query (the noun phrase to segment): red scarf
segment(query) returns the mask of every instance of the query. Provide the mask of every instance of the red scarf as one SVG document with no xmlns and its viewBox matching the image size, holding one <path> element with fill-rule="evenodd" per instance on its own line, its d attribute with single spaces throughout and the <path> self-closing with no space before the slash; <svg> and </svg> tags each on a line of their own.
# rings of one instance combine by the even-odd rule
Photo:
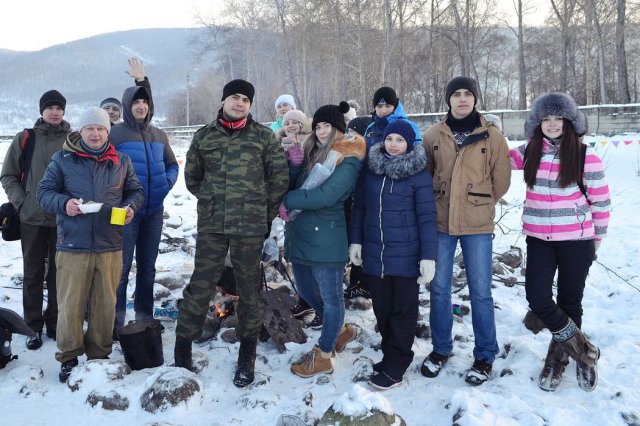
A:
<svg viewBox="0 0 640 426">
<path fill-rule="evenodd" d="M 244 128 L 246 125 L 248 120 L 248 116 L 245 117 L 237 121 L 231 122 L 233 121 L 227 121 L 220 117 L 218 119 L 221 124 L 225 127 L 231 130 L 235 130 Z"/>
<path fill-rule="evenodd" d="M 90 154 L 83 151 L 75 151 L 76 155 L 87 158 L 91 158 L 99 162 L 106 161 L 112 161 L 117 166 L 120 162 L 115 148 L 110 142 L 108 148 L 103 155 L 98 158 Z"/>
</svg>

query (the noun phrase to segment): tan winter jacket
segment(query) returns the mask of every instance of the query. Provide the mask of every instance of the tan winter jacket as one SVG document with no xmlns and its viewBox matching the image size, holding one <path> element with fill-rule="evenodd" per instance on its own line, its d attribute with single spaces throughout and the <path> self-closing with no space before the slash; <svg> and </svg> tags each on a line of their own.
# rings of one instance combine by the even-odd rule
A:
<svg viewBox="0 0 640 426">
<path fill-rule="evenodd" d="M 499 130 L 485 121 L 484 117 L 480 115 L 480 126 L 470 134 L 459 149 L 444 115 L 440 122 L 429 127 L 423 134 L 423 142 L 427 153 L 429 171 L 433 177 L 433 184 L 436 202 L 438 231 L 452 235 L 463 235 L 493 233 L 494 229 L 495 207 L 497 202 L 507 191 L 510 185 L 511 172 L 508 155 L 508 147 L 505 139 Z"/>
</svg>

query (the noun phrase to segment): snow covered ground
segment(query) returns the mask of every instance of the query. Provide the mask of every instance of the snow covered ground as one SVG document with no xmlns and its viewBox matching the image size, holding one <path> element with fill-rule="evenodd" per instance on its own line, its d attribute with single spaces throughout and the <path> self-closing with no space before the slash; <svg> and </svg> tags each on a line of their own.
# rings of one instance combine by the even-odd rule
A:
<svg viewBox="0 0 640 426">
<path fill-rule="evenodd" d="M 640 196 L 640 134 L 586 137 L 603 159 L 612 193 L 613 207 L 609 232 L 592 267 L 585 292 L 583 329 L 601 349 L 598 388 L 587 394 L 576 385 L 574 362 L 570 363 L 560 388 L 554 393 L 543 392 L 536 384 L 550 337 L 548 331 L 534 335 L 523 327 L 522 320 L 527 308 L 523 285 L 508 287 L 496 280 L 494 292 L 498 336 L 501 352 L 494 365 L 494 379 L 477 388 L 466 385 L 463 375 L 472 363 L 473 338 L 469 315 L 460 323 L 454 323 L 454 356 L 437 379 L 428 379 L 419 374 L 419 365 L 432 348 L 429 340 L 415 339 L 415 357 L 402 386 L 383 393 L 395 412 L 403 417 L 409 425 L 443 425 L 455 423 L 462 425 L 611 425 L 640 424 L 640 312 L 640 283 L 638 261 L 640 257 L 640 228 L 637 221 Z M 348 311 L 346 319 L 363 329 L 357 340 L 333 359 L 335 373 L 324 378 L 301 379 L 288 371 L 291 361 L 312 348 L 320 331 L 307 330 L 310 338 L 305 345 L 288 344 L 286 353 L 280 355 L 271 342 L 258 345 L 257 380 L 265 384 L 239 390 L 231 384 L 239 345 L 216 340 L 193 349 L 207 356 L 210 364 L 197 376 L 204 386 L 201 402 L 178 406 L 156 414 L 144 412 L 137 403 L 157 369 L 137 371 L 126 378 L 124 393 L 133 404 L 124 412 L 113 412 L 86 404 L 86 392 L 74 392 L 58 381 L 59 364 L 54 360 L 55 342 L 45 337 L 43 347 L 37 351 L 26 351 L 24 336 L 14 335 L 12 350 L 19 358 L 0 371 L 0 409 L 2 424 L 23 425 L 83 424 L 89 421 L 94 425 L 141 424 L 275 425 L 280 415 L 288 414 L 317 419 L 337 400 L 345 401 L 344 394 L 363 395 L 359 389 L 353 390 L 354 364 L 365 357 L 377 362 L 382 356 L 372 348 L 379 340 L 372 311 Z M 526 248 L 520 225 L 521 207 L 525 193 L 521 172 L 514 172 L 511 187 L 499 214 L 503 214 L 494 242 L 494 253 L 501 253 L 513 246 Z M 22 272 L 20 243 L 0 241 L 0 306 L 22 313 L 21 292 L 11 279 Z M 182 226 L 165 230 L 170 236 L 191 238 L 196 231 L 195 198 L 187 192 L 182 175 L 165 203 L 171 222 Z M 189 275 L 194 259 L 187 253 L 178 251 L 159 255 L 158 271 L 171 271 Z M 165 364 L 173 363 L 174 324 L 166 321 L 163 337 Z M 174 145 L 178 160 L 184 161 L 186 142 Z M 463 291 L 454 295 L 453 303 L 468 305 L 462 298 L 467 292 Z M 4 157 L 10 141 L 0 141 L 0 158 Z M 115 344 L 112 359 L 123 360 L 119 345 Z M 28 379 L 39 367 L 45 373 L 42 378 Z M 420 307 L 421 316 L 428 320 L 428 307 Z M 102 376 L 95 376 L 95 386 L 100 387 Z M 4 192 L 0 191 L 0 203 L 7 199 Z M 371 390 L 366 383 L 359 383 L 363 388 Z"/>
</svg>

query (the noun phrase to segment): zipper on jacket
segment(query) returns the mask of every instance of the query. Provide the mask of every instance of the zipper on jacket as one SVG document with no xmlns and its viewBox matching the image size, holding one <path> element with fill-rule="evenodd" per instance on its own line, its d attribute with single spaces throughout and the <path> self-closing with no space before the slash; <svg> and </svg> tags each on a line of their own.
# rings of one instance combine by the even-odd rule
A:
<svg viewBox="0 0 640 426">
<path fill-rule="evenodd" d="M 147 169 L 148 177 L 147 175 L 148 185 L 148 190 L 147 190 L 145 195 L 147 196 L 147 213 L 150 206 L 151 183 L 151 171 L 149 155 L 147 147 L 147 143 L 145 139 L 143 130 L 144 129 L 140 128 L 140 132 L 145 152 L 146 161 Z"/>
<path fill-rule="evenodd" d="M 380 254 L 381 270 L 381 274 L 380 278 L 384 278 L 384 264 L 383 260 L 384 246 L 384 234 L 382 224 L 382 197 L 387 177 L 388 176 L 384 176 L 379 195 L 379 228 L 380 232 L 381 250 Z"/>
</svg>

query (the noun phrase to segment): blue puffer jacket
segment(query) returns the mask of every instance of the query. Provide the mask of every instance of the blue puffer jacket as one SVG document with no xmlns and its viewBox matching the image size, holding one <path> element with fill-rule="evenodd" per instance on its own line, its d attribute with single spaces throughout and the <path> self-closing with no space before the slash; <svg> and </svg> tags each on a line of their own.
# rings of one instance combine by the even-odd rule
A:
<svg viewBox="0 0 640 426">
<path fill-rule="evenodd" d="M 370 148 L 367 166 L 361 173 L 354 191 L 350 232 L 350 244 L 362 244 L 363 273 L 380 277 L 388 276 L 415 277 L 419 276 L 419 261 L 425 259 L 435 260 L 437 255 L 437 240 L 436 211 L 431 177 L 426 169 L 427 159 L 423 146 L 416 146 L 410 151 L 402 155 L 391 157 L 384 152 L 384 143 L 378 143 Z"/>
<path fill-rule="evenodd" d="M 80 133 L 74 132 L 67 137 L 62 150 L 55 153 L 39 184 L 36 197 L 39 204 L 44 210 L 57 214 L 57 243 L 56 247 L 58 251 L 85 253 L 96 253 L 122 250 L 123 226 L 110 224 L 111 207 L 121 207 L 129 205 L 135 212 L 139 211 L 143 200 L 143 191 L 128 157 L 116 151 L 113 146 L 109 146 L 107 152 L 99 158 L 87 154 L 80 145 Z M 99 212 L 88 214 L 81 214 L 71 217 L 66 214 L 66 203 L 73 198 L 104 203 Z"/>
<path fill-rule="evenodd" d="M 146 216 L 162 210 L 164 199 L 177 180 L 179 167 L 166 135 L 163 131 L 149 124 L 153 114 L 151 108 L 144 122 L 136 121 L 131 110 L 135 95 L 140 91 L 146 91 L 149 99 L 151 97 L 150 92 L 144 87 L 137 86 L 127 88 L 124 93 L 122 101 L 123 107 L 123 122 L 114 126 L 110 132 L 109 139 L 118 151 L 126 154 L 130 157 L 138 178 L 143 186 L 145 195 L 144 204 L 139 214 Z"/>
<path fill-rule="evenodd" d="M 389 117 L 382 118 L 378 117 L 375 113 L 371 116 L 373 120 L 366 129 L 364 134 L 367 145 L 367 149 L 369 149 L 376 144 L 383 141 L 384 130 L 389 123 L 399 119 L 404 119 L 409 121 L 414 129 L 416 137 L 415 138 L 414 144 L 422 144 L 422 136 L 419 127 L 413 122 L 407 119 L 407 116 L 403 104 L 398 100 L 398 105 Z"/>
</svg>

